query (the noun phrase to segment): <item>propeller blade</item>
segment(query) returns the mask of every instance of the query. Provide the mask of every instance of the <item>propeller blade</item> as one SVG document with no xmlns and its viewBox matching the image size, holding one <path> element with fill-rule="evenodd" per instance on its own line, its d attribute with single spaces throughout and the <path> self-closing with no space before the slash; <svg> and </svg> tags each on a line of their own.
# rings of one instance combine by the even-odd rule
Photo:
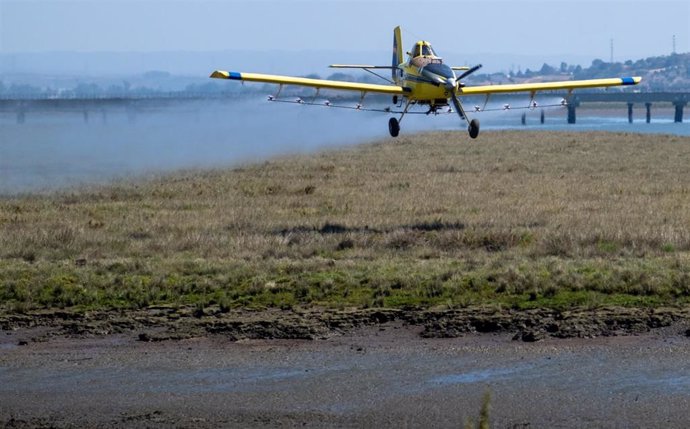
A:
<svg viewBox="0 0 690 429">
<path fill-rule="evenodd" d="M 457 96 L 457 94 L 453 91 L 451 94 L 451 99 L 461 119 L 466 121 L 468 124 L 468 128 L 469 136 L 473 139 L 477 138 L 479 131 L 479 122 L 477 119 L 473 119 L 470 121 L 465 112 L 460 101 Z"/>
<path fill-rule="evenodd" d="M 467 117 L 463 108 L 455 92 L 451 92 L 451 98 L 456 111 L 462 120 L 467 120 Z"/>
<path fill-rule="evenodd" d="M 481 68 L 482 68 L 482 64 L 479 64 L 475 66 L 466 71 L 460 75 L 457 79 L 458 80 L 460 80 L 466 77 L 475 72 Z"/>
</svg>

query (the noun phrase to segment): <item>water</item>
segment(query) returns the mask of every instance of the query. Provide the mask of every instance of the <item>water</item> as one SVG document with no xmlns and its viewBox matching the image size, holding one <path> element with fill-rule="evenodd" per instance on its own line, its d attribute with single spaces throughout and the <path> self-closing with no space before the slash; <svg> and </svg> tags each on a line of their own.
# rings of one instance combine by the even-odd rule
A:
<svg viewBox="0 0 690 429">
<path fill-rule="evenodd" d="M 674 123 L 672 118 L 667 118 L 663 116 L 654 119 L 649 123 L 644 122 L 644 119 L 636 118 L 632 124 L 628 123 L 627 117 L 609 117 L 587 116 L 578 117 L 576 124 L 566 124 L 565 114 L 562 118 L 555 118 L 542 125 L 538 123 L 538 118 L 535 119 L 525 127 L 508 125 L 507 128 L 514 129 L 519 129 L 523 128 L 532 129 L 542 129 L 558 131 L 600 131 L 623 132 L 651 134 L 667 134 L 683 136 L 690 136 L 690 123 L 686 122 L 682 123 Z"/>
<path fill-rule="evenodd" d="M 0 194 L 42 191 L 84 184 L 101 183 L 120 178 L 136 177 L 181 169 L 224 167 L 263 160 L 283 154 L 311 152 L 322 148 L 353 144 L 388 137 L 387 114 L 266 102 L 258 99 L 235 101 L 192 101 L 142 110 L 131 117 L 124 110 L 108 109 L 105 116 L 99 111 L 91 111 L 87 124 L 81 111 L 47 113 L 28 111 L 25 124 L 17 124 L 15 112 L 0 113 Z M 548 108 L 546 112 L 546 125 L 539 124 L 540 110 L 518 110 L 487 112 L 471 114 L 482 122 L 482 131 L 512 129 L 542 130 L 613 131 L 690 135 L 690 125 L 672 123 L 672 112 L 654 112 L 653 123 L 647 124 L 640 118 L 628 125 L 626 113 L 622 108 L 619 116 L 606 117 L 588 116 L 582 108 L 576 125 L 567 125 L 565 108 Z M 442 114 L 437 116 L 407 115 L 402 122 L 402 135 L 427 130 L 456 130 L 466 128 L 455 114 Z M 523 112 L 527 113 L 527 126 L 519 124 Z"/>
</svg>

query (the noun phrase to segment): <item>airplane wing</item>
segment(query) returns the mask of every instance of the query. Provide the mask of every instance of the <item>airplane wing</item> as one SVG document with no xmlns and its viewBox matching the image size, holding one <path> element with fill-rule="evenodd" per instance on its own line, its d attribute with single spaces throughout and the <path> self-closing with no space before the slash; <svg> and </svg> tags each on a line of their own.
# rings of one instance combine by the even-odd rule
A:
<svg viewBox="0 0 690 429">
<path fill-rule="evenodd" d="M 463 87 L 458 90 L 458 95 L 472 95 L 502 93 L 521 92 L 535 92 L 540 91 L 565 89 L 569 90 L 585 88 L 636 85 L 641 81 L 641 77 L 624 77 L 622 78 L 592 79 L 586 80 L 562 81 L 538 83 L 516 84 L 489 85 L 479 86 L 469 86 Z"/>
<path fill-rule="evenodd" d="M 396 85 L 386 85 L 361 83 L 330 80 L 295 77 L 276 75 L 249 73 L 232 72 L 216 70 L 209 77 L 214 78 L 247 81 L 269 83 L 284 85 L 294 85 L 339 90 L 359 91 L 365 93 L 370 92 L 395 95 L 409 92 L 409 89 Z"/>
<path fill-rule="evenodd" d="M 369 69 L 392 69 L 395 67 L 391 66 L 382 66 L 372 65 L 352 64 L 332 64 L 328 66 L 331 68 L 346 68 Z"/>
</svg>

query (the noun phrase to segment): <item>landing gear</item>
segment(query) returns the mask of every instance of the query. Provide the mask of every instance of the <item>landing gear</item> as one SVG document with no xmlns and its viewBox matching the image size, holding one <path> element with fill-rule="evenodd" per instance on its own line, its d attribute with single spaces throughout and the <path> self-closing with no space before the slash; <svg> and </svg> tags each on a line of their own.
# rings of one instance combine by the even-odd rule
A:
<svg viewBox="0 0 690 429">
<path fill-rule="evenodd" d="M 473 139 L 477 138 L 477 137 L 479 133 L 480 125 L 478 120 L 476 119 L 472 119 L 469 124 L 468 128 L 469 136 Z"/>
<path fill-rule="evenodd" d="M 400 128 L 399 121 L 395 118 L 390 118 L 389 121 L 389 131 L 391 136 L 396 138 L 399 134 Z"/>
<path fill-rule="evenodd" d="M 400 130 L 400 123 L 407 112 L 409 108 L 412 103 L 412 99 L 407 99 L 407 101 L 399 119 L 393 118 L 389 118 L 389 132 L 392 137 L 398 137 Z"/>
</svg>

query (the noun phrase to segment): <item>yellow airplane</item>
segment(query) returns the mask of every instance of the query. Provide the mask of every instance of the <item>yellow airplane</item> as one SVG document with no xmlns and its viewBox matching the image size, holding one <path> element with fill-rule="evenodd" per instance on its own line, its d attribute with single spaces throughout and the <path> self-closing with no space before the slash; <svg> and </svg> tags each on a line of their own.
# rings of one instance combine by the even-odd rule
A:
<svg viewBox="0 0 690 429">
<path fill-rule="evenodd" d="M 356 91 L 361 93 L 360 101 L 355 108 L 360 110 L 366 93 L 375 93 L 392 95 L 393 105 L 400 103 L 401 111 L 371 109 L 366 110 L 381 111 L 400 114 L 399 118 L 389 118 L 389 131 L 392 137 L 398 136 L 400 129 L 400 123 L 411 107 L 416 104 L 429 106 L 427 113 L 437 113 L 439 108 L 448 107 L 450 100 L 461 119 L 467 122 L 470 138 L 476 138 L 479 133 L 479 121 L 475 119 L 469 120 L 460 101 L 460 97 L 472 95 L 486 95 L 487 99 L 492 94 L 500 93 L 529 92 L 531 96 L 530 106 L 536 106 L 534 98 L 537 91 L 566 89 L 570 92 L 574 89 L 628 85 L 636 85 L 641 81 L 641 77 L 629 77 L 519 84 L 467 86 L 461 80 L 481 68 L 481 64 L 473 67 L 451 67 L 443 63 L 442 57 L 437 56 L 428 41 L 417 41 L 408 55 L 408 60 L 404 62 L 401 35 L 401 29 L 398 25 L 394 30 L 392 66 L 354 65 L 333 64 L 331 68 L 356 68 L 365 70 L 387 81 L 389 84 L 373 84 L 251 73 L 232 72 L 216 70 L 209 77 L 214 78 L 280 84 L 277 96 L 269 96 L 269 101 L 281 101 L 276 99 L 284 85 L 296 85 L 318 88 L 311 105 L 321 89 Z M 376 69 L 391 69 L 391 80 L 372 71 Z M 463 71 L 457 77 L 455 71 Z M 474 111 L 483 110 L 477 106 Z M 300 98 L 297 103 L 305 103 Z M 330 102 L 326 101 L 325 105 L 329 106 Z"/>
</svg>

